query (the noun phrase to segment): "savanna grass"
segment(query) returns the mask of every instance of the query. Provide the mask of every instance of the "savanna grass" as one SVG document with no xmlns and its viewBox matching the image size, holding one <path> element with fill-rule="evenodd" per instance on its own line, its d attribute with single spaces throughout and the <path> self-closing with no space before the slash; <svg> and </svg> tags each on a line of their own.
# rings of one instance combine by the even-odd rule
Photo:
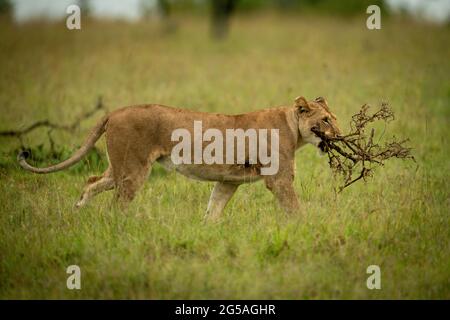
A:
<svg viewBox="0 0 450 320">
<path fill-rule="evenodd" d="M 281 104 L 290 105 L 296 96 L 326 97 L 344 132 L 355 106 L 389 101 L 398 119 L 390 124 L 390 134 L 410 138 L 417 164 L 390 160 L 367 184 L 359 182 L 338 195 L 334 191 L 336 183 L 328 167 L 327 158 L 319 156 L 316 148 L 307 145 L 297 153 L 295 186 L 302 207 L 297 215 L 285 216 L 262 183 L 241 186 L 227 208 L 220 224 L 204 224 L 202 219 L 213 184 L 193 181 L 157 167 L 127 212 L 120 212 L 110 207 L 112 194 L 104 193 L 95 198 L 88 207 L 76 212 L 73 207 L 88 176 L 100 172 L 100 168 L 87 161 L 83 170 L 72 169 L 49 175 L 34 175 L 20 170 L 11 151 L 19 147 L 17 139 L 2 138 L 0 146 L 0 298 L 259 298 L 263 299 L 374 298 L 450 298 L 449 210 L 450 62 L 449 29 L 395 18 L 383 18 L 382 30 L 368 31 L 365 25 L 366 17 L 344 18 L 300 16 L 252 15 L 233 18 L 229 39 L 216 43 L 209 38 L 208 20 L 186 16 L 177 17 L 177 32 L 166 34 L 158 23 L 150 21 L 132 24 L 83 20 L 81 31 L 68 31 L 63 22 L 13 25 L 3 18 L 0 22 L 0 130 L 24 128 L 38 120 L 66 123 L 90 109 L 100 94 L 109 110 L 126 105 L 155 102 L 208 112 L 241 113 Z M 56 144 L 72 150 L 82 143 L 89 129 L 98 119 L 93 117 L 74 132 L 52 132 Z M 81 267 L 81 290 L 68 290 L 66 268 L 73 263 Z M 381 267 L 381 290 L 367 290 L 367 266 L 375 264 Z M 43 150 L 49 150 L 46 129 L 41 129 L 23 139 L 24 144 L 32 148 L 44 142 Z M 104 141 L 96 144 L 104 154 Z"/>
</svg>

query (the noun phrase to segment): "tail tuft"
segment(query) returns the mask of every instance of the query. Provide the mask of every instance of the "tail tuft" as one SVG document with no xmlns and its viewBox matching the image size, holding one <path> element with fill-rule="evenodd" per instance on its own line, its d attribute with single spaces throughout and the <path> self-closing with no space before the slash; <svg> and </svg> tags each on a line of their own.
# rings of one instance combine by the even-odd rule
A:
<svg viewBox="0 0 450 320">
<path fill-rule="evenodd" d="M 25 150 L 23 150 L 18 154 L 17 159 L 19 162 L 22 161 L 23 161 L 29 158 L 30 154 L 31 153 Z"/>
<path fill-rule="evenodd" d="M 26 160 L 31 154 L 30 150 L 23 150 L 17 155 L 17 159 L 21 167 L 25 170 L 40 174 L 45 174 L 59 171 L 69 167 L 81 160 L 88 152 L 88 151 L 94 147 L 95 143 L 101 136 L 106 130 L 106 125 L 108 121 L 108 116 L 104 116 L 96 125 L 91 131 L 89 135 L 82 146 L 68 159 L 56 164 L 43 168 L 38 168 L 28 164 Z"/>
</svg>

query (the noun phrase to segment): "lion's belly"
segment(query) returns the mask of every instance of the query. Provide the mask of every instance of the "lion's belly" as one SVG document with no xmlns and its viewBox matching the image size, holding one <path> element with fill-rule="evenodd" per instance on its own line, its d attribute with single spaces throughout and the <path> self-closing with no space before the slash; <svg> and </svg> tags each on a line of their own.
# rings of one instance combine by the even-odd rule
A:
<svg viewBox="0 0 450 320">
<path fill-rule="evenodd" d="M 185 164 L 175 165 L 171 160 L 170 156 L 159 158 L 158 161 L 162 166 L 168 170 L 174 170 L 190 178 L 206 181 L 217 181 L 241 183 L 252 182 L 261 179 L 261 176 L 256 168 L 247 168 L 242 165 L 222 165 L 214 164 L 210 165 L 202 164 Z"/>
</svg>

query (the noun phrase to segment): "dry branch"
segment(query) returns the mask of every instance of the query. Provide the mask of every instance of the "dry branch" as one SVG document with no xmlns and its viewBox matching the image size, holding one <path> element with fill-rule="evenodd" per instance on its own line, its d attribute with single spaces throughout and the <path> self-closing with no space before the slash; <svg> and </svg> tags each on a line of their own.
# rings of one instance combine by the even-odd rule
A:
<svg viewBox="0 0 450 320">
<path fill-rule="evenodd" d="M 348 135 L 333 138 L 329 138 L 319 131 L 314 131 L 315 134 L 321 138 L 324 144 L 324 149 L 327 153 L 330 167 L 334 172 L 342 175 L 344 179 L 344 184 L 338 189 L 340 191 L 359 180 L 371 176 L 375 167 L 384 165 L 384 161 L 391 158 L 410 159 L 415 160 L 411 153 L 411 148 L 406 147 L 407 139 L 398 141 L 393 137 L 391 141 L 380 144 L 374 141 L 375 131 L 373 127 L 368 134 L 367 126 L 376 121 L 382 121 L 386 124 L 394 119 L 394 114 L 387 104 L 383 103 L 380 109 L 372 114 L 368 113 L 369 105 L 364 105 L 358 113 L 353 116 L 350 123 L 351 131 Z M 354 178 L 355 170 L 359 174 Z"/>
<path fill-rule="evenodd" d="M 84 113 L 79 116 L 71 123 L 66 125 L 62 125 L 57 123 L 51 122 L 49 119 L 38 121 L 23 129 L 19 130 L 10 130 L 0 131 L 0 136 L 9 137 L 15 137 L 22 141 L 21 138 L 34 130 L 42 127 L 46 127 L 50 129 L 50 131 L 55 129 L 69 132 L 73 132 L 80 127 L 81 122 L 91 117 L 100 110 L 104 110 L 107 111 L 102 101 L 102 97 L 100 96 L 97 101 L 95 107 L 91 110 Z M 48 136 L 51 144 L 53 143 L 49 132 Z"/>
</svg>

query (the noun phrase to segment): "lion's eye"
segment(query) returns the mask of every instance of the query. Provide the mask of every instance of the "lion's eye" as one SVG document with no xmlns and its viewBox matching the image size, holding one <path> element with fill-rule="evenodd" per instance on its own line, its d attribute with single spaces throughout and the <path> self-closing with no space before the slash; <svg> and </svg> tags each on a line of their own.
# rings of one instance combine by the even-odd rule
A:
<svg viewBox="0 0 450 320">
<path fill-rule="evenodd" d="M 330 118 L 326 117 L 322 119 L 323 122 L 327 124 L 329 124 L 329 119 Z"/>
</svg>

